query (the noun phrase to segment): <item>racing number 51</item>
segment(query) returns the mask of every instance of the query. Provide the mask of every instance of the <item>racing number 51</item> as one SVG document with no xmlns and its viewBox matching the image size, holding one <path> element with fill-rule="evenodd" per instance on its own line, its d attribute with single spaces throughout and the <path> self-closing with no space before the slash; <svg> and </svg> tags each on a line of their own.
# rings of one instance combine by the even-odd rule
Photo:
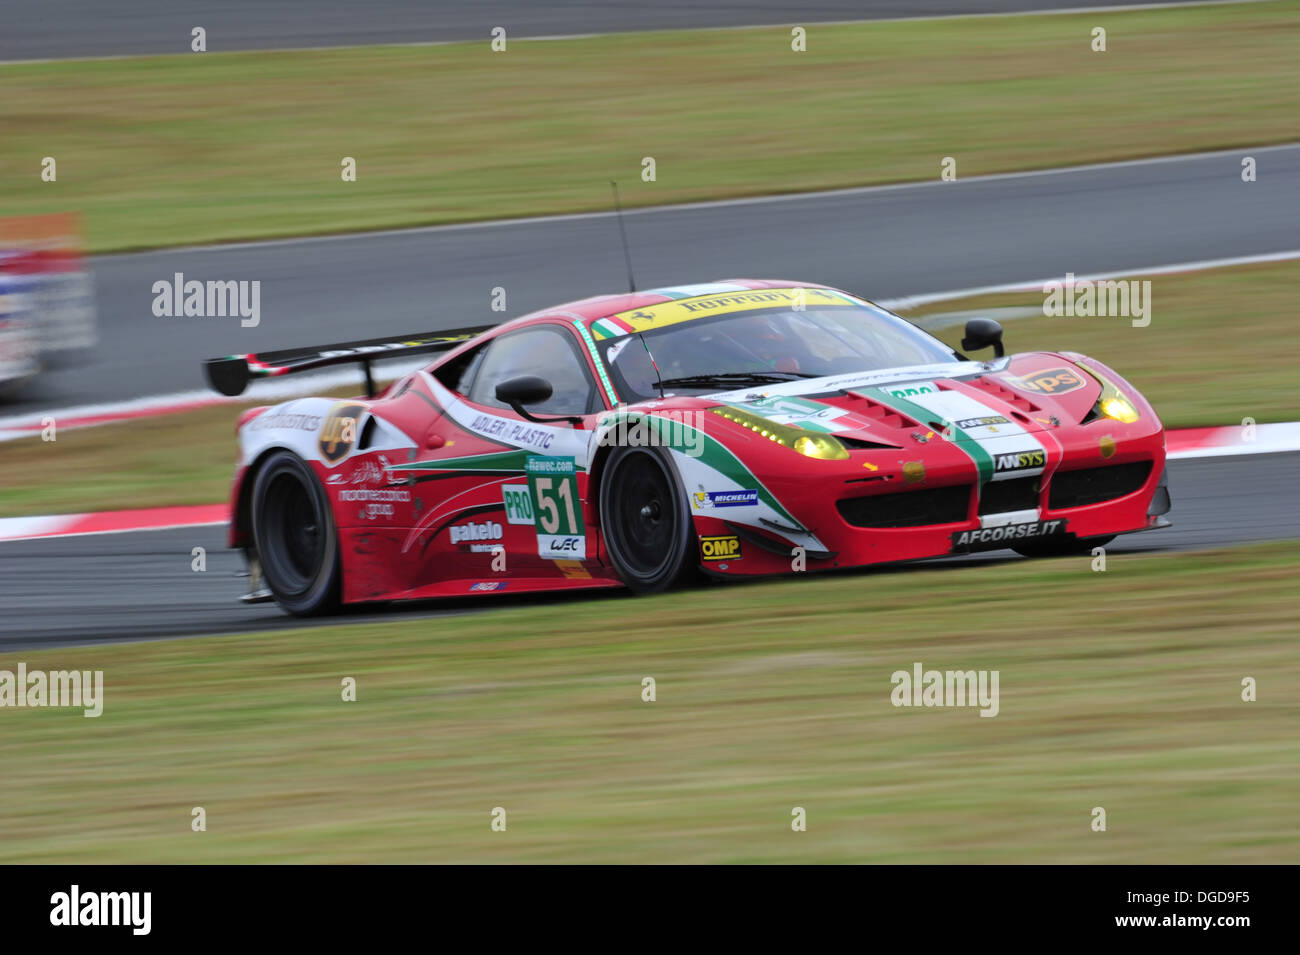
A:
<svg viewBox="0 0 1300 955">
<path fill-rule="evenodd" d="M 543 533 L 552 534 L 575 535 L 579 533 L 579 528 L 573 490 L 575 482 L 572 477 L 566 476 L 560 478 L 558 488 L 553 478 L 538 476 L 534 478 L 538 521 Z M 563 516 L 559 508 L 562 502 L 564 509 Z M 562 516 L 564 520 L 563 528 L 561 524 Z"/>
</svg>

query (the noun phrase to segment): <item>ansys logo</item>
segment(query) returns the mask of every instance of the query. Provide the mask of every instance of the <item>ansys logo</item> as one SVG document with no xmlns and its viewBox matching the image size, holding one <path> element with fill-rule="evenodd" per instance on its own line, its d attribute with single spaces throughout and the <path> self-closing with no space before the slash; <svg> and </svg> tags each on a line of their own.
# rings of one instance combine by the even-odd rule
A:
<svg viewBox="0 0 1300 955">
<path fill-rule="evenodd" d="M 1045 452 L 1040 450 L 998 455 L 996 459 L 996 471 L 1000 472 L 1041 468 L 1045 466 Z"/>
</svg>

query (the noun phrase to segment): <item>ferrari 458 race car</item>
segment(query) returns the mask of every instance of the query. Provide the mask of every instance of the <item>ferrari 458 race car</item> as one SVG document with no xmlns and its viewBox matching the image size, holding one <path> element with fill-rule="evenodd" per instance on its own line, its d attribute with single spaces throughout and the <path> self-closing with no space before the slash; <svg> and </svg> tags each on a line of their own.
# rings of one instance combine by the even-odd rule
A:
<svg viewBox="0 0 1300 955">
<path fill-rule="evenodd" d="M 983 318 L 967 323 L 963 350 L 994 349 L 992 360 L 974 361 L 878 306 L 833 288 L 779 281 L 738 280 L 584 299 L 496 326 L 216 359 L 205 363 L 210 383 L 225 395 L 240 394 L 251 380 L 351 361 L 364 364 L 368 398 L 305 398 L 247 412 L 241 420 L 229 540 L 249 557 L 252 600 L 272 597 L 291 614 L 313 614 L 347 603 L 473 594 L 620 586 L 653 593 L 699 573 L 723 577 L 785 574 L 1008 548 L 1034 556 L 1090 549 L 1118 534 L 1167 525 L 1164 432 L 1156 413 L 1135 389 L 1102 363 L 1071 352 L 1004 355 L 999 325 Z M 370 365 L 376 358 L 439 351 L 447 353 L 375 394 Z"/>
</svg>

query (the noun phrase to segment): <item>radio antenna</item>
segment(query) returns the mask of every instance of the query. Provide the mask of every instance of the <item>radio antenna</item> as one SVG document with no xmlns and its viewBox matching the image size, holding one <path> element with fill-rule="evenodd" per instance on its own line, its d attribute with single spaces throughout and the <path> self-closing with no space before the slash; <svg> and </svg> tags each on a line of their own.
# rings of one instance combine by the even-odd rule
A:
<svg viewBox="0 0 1300 955">
<path fill-rule="evenodd" d="M 629 293 L 637 292 L 634 279 L 630 251 L 623 218 L 616 180 L 610 182 L 612 190 L 616 215 L 618 222 L 621 237 L 628 277 Z"/>
</svg>

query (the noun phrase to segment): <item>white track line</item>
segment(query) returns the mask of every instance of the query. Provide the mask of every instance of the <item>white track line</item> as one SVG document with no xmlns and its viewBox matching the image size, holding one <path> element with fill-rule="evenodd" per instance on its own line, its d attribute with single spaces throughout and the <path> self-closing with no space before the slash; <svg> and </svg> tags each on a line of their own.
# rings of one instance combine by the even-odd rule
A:
<svg viewBox="0 0 1300 955">
<path fill-rule="evenodd" d="M 303 375 L 289 379 L 255 382 L 239 399 L 225 398 L 202 390 L 133 399 L 129 401 L 88 405 L 0 419 L 0 442 L 39 435 L 42 418 L 53 417 L 56 423 L 91 417 L 120 415 L 125 420 L 142 413 L 165 411 L 172 407 L 192 405 L 196 403 L 275 402 L 355 383 L 358 376 L 351 369 Z M 1106 278 L 1169 274 L 1300 259 L 1300 249 L 1283 252 L 1170 264 L 1076 277 L 1076 281 L 1095 281 Z M 964 289 L 877 301 L 882 306 L 893 310 L 912 308 L 941 301 L 991 294 L 1032 290 L 1052 281 L 1064 281 L 1062 277 Z M 427 358 L 394 363 L 376 378 L 380 381 L 390 381 L 426 365 Z"/>
<path fill-rule="evenodd" d="M 1139 158 L 1135 159 L 970 176 L 951 181 L 931 179 L 817 191 L 739 197 L 728 199 L 624 208 L 623 216 L 640 216 L 786 202 L 814 201 L 831 198 L 843 198 L 918 189 L 959 189 L 965 185 L 1016 179 L 1026 179 L 1248 155 L 1255 156 L 1276 151 L 1300 149 L 1300 141 L 1278 144 Z M 613 218 L 617 214 L 611 210 L 452 223 L 366 231 L 172 247 L 100 254 L 92 258 L 112 258 L 134 255 L 149 255 L 255 249 L 273 246 L 294 245 L 405 236 L 429 233 L 549 224 L 558 222 Z"/>
<path fill-rule="evenodd" d="M 786 21 L 763 24 L 648 29 L 562 35 L 512 36 L 506 23 L 508 40 L 514 42 L 551 42 L 662 33 L 759 30 L 789 28 L 794 26 L 819 27 L 1018 17 L 1023 16 L 1048 16 L 1137 12 L 1207 6 L 1229 6 L 1273 2 L 1277 0 L 1181 0 L 1181 2 L 1120 4 L 1092 7 L 1071 7 L 1050 9 L 891 17 L 822 21 Z M 486 35 L 480 40 L 411 41 L 395 43 L 349 44 L 302 47 L 221 49 L 207 51 L 204 55 L 327 52 L 365 48 L 428 48 L 489 42 L 491 37 Z M 0 66 L 74 62 L 91 62 L 125 60 L 152 57 L 193 55 L 189 50 L 179 50 L 173 53 L 136 53 L 83 57 L 0 60 Z"/>
</svg>

